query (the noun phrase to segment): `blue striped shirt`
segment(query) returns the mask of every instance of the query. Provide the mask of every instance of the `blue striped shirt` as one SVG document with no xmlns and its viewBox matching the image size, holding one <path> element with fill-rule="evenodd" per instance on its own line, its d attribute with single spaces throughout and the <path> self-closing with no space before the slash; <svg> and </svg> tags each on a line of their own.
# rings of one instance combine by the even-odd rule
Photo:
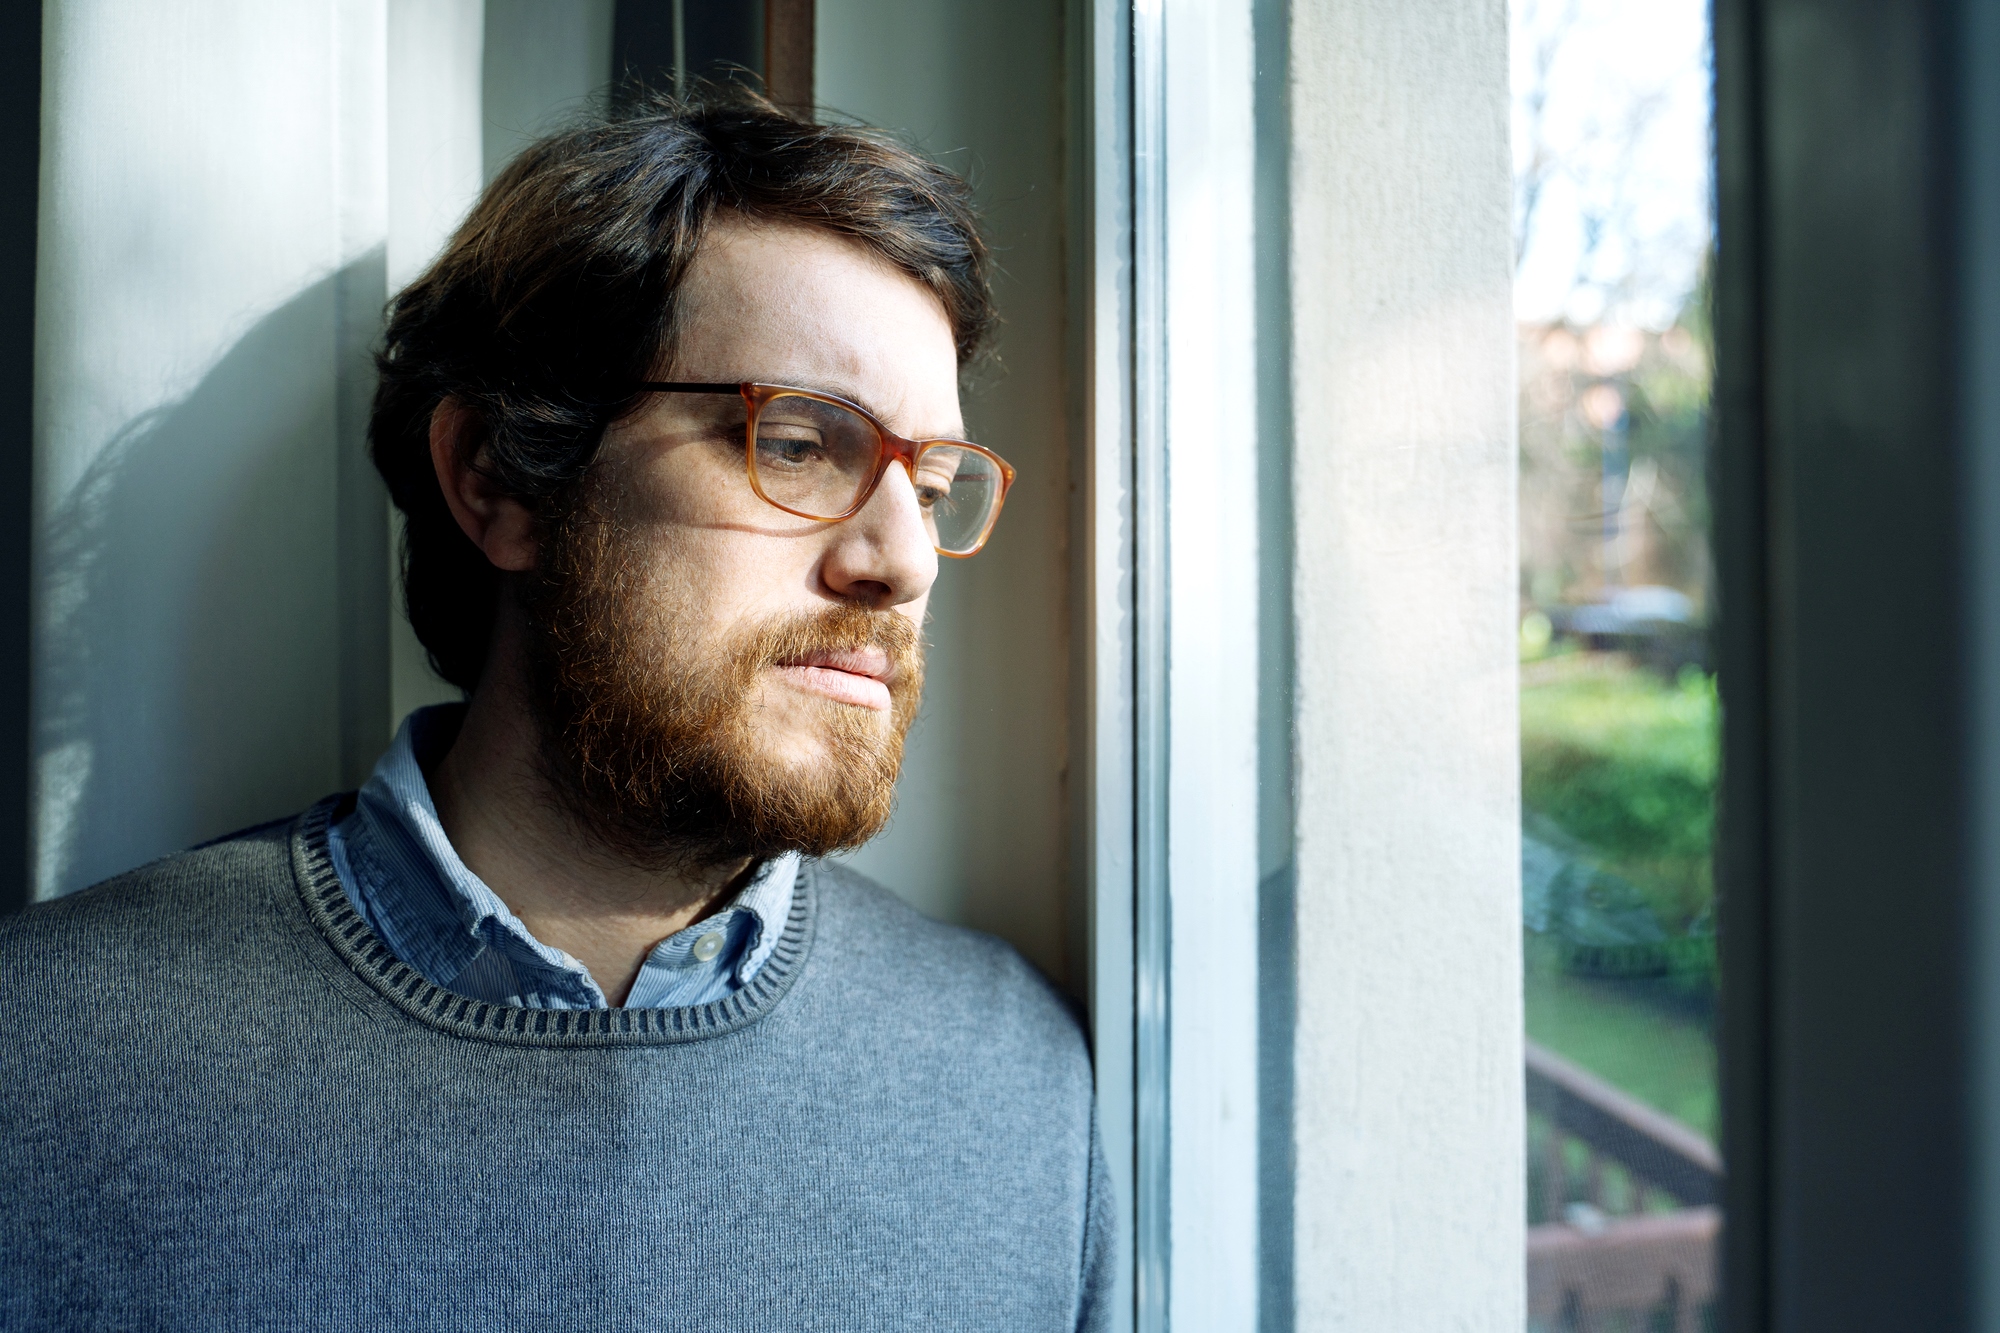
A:
<svg viewBox="0 0 2000 1333">
<path fill-rule="evenodd" d="M 509 1006 L 551 1009 L 608 1008 L 604 991 L 575 957 L 538 941 L 499 896 L 465 866 L 442 829 L 424 775 L 424 763 L 442 759 L 462 719 L 463 705 L 445 705 L 412 712 L 357 797 L 354 810 L 329 830 L 330 856 L 352 904 L 397 955 L 435 985 L 463 996 Z M 776 946 L 790 910 L 799 857 L 791 852 L 764 862 L 726 907 L 660 942 L 648 955 L 625 1003 L 632 1008 L 682 1007 L 719 1001 L 747 983 Z"/>
</svg>

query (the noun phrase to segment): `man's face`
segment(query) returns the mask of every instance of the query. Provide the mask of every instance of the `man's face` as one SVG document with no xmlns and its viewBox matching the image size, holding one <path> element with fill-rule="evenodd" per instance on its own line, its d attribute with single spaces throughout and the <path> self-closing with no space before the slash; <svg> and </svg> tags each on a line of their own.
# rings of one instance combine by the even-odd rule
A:
<svg viewBox="0 0 2000 1333">
<path fill-rule="evenodd" d="M 860 513 L 836 525 L 797 518 L 758 500 L 745 473 L 741 398 L 660 393 L 607 433 L 580 515 L 551 543 L 544 622 L 558 699 L 552 721 L 567 734 L 570 766 L 593 769 L 583 793 L 595 807 L 641 797 L 612 821 L 640 840 L 647 820 L 722 852 L 770 850 L 773 839 L 819 851 L 879 829 L 921 680 L 917 636 L 938 562 L 910 476 L 893 465 Z M 943 309 L 927 290 L 857 244 L 818 230 L 723 220 L 705 238 L 686 282 L 674 363 L 661 377 L 684 382 L 766 382 L 828 391 L 866 407 L 890 429 L 908 437 L 962 436 L 954 339 Z M 763 828 L 709 828 L 719 821 Z"/>
</svg>

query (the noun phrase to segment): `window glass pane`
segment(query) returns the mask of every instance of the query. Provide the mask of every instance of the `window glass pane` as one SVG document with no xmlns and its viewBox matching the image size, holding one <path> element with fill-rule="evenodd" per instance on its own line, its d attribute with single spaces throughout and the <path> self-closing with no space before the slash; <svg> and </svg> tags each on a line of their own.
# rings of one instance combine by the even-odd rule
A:
<svg viewBox="0 0 2000 1333">
<path fill-rule="evenodd" d="M 1713 1322 L 1719 1190 L 1715 947 L 1711 850 L 1718 749 L 1717 700 L 1706 635 L 1712 585 L 1705 469 L 1711 376 L 1707 281 L 1711 243 L 1711 62 L 1704 0 L 1517 0 L 1513 13 L 1518 338 L 1520 359 L 1522 870 L 1528 1096 L 1529 1328 L 1697 1330 Z"/>
</svg>

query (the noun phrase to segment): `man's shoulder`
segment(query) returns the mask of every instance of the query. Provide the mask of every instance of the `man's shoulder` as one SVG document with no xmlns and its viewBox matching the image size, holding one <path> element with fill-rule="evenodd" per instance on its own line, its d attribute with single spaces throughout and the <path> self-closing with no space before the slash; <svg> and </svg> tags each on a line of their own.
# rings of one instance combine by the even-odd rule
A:
<svg viewBox="0 0 2000 1333">
<path fill-rule="evenodd" d="M 819 879 L 819 925 L 813 953 L 820 959 L 835 960 L 852 984 L 874 991 L 884 1001 L 904 1005 L 910 1020 L 932 1031 L 957 1027 L 976 1028 L 987 1047 L 1031 1047 L 1045 1058 L 1059 1055 L 1087 1080 L 1089 1056 L 1077 1007 L 1011 945 L 984 932 L 927 918 L 884 885 L 844 865 L 823 861 L 814 866 Z"/>
<path fill-rule="evenodd" d="M 59 976 L 102 964 L 135 948 L 158 954 L 187 935 L 215 936 L 219 918 L 267 900 L 274 877 L 290 878 L 290 838 L 295 816 L 240 831 L 134 869 L 68 895 L 33 904 L 0 920 L 0 972 L 20 979 L 33 972 Z"/>
</svg>

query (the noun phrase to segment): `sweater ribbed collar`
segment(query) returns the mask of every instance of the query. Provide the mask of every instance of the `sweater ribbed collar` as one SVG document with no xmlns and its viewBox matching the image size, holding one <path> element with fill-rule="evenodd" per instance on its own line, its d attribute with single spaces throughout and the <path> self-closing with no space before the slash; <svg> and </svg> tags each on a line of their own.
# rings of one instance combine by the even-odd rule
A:
<svg viewBox="0 0 2000 1333">
<path fill-rule="evenodd" d="M 699 1040 L 738 1030 L 757 1021 L 781 1000 L 802 970 L 812 943 L 818 885 L 817 867 L 809 861 L 801 865 L 783 932 L 765 962 L 740 990 L 712 1003 L 681 1008 L 649 1009 L 527 1009 L 462 997 L 431 982 L 395 955 L 355 908 L 329 856 L 327 834 L 335 812 L 348 798 L 334 797 L 316 804 L 298 817 L 291 832 L 291 858 L 299 901 L 317 934 L 363 982 L 411 1018 L 445 1033 L 476 1039 L 537 1046 L 653 1045 Z"/>
</svg>

